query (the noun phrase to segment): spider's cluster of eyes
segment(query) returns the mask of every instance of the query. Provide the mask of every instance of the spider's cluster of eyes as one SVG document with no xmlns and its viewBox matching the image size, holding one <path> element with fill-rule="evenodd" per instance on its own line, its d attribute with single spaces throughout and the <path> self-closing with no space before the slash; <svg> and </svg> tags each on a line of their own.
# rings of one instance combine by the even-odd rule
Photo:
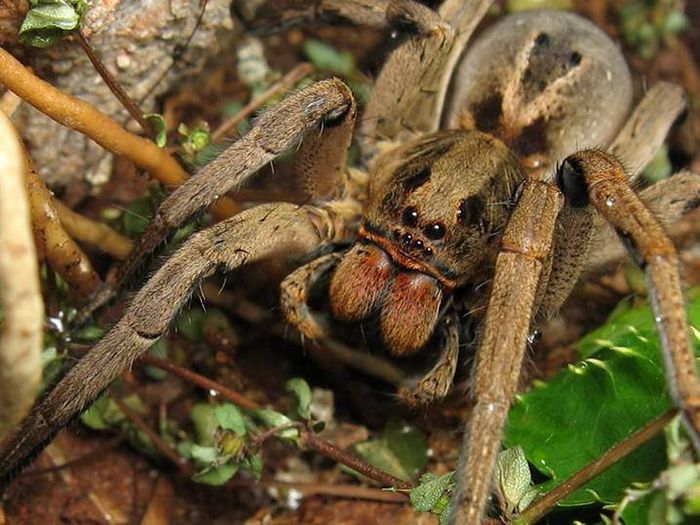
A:
<svg viewBox="0 0 700 525">
<path fill-rule="evenodd" d="M 424 241 L 419 238 L 414 238 L 414 235 L 408 232 L 401 233 L 398 228 L 393 231 L 394 238 L 400 241 L 404 248 L 408 249 L 421 250 L 427 255 L 433 255 L 433 249 L 429 246 L 426 247 Z M 422 230 L 423 234 L 430 240 L 435 241 L 442 239 L 446 233 L 446 229 L 444 224 L 440 222 L 434 222 L 425 226 Z M 413 206 L 409 206 L 404 209 L 401 219 L 403 225 L 410 228 L 417 228 L 420 221 L 419 211 Z"/>
</svg>

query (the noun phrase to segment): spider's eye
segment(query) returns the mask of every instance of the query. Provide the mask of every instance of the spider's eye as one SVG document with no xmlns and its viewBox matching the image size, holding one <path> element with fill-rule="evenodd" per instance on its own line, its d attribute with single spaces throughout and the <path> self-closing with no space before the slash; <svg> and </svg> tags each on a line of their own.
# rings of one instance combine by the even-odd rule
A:
<svg viewBox="0 0 700 525">
<path fill-rule="evenodd" d="M 414 206 L 410 206 L 405 208 L 402 214 L 402 221 L 404 225 L 411 227 L 415 227 L 418 223 L 419 215 L 417 210 Z"/>
<path fill-rule="evenodd" d="M 569 62 L 571 66 L 571 67 L 575 67 L 579 65 L 580 64 L 582 60 L 582 56 L 579 52 L 575 51 L 573 52 L 572 52 L 569 58 Z"/>
<path fill-rule="evenodd" d="M 468 226 L 469 225 L 478 224 L 483 218 L 485 205 L 484 201 L 480 195 L 473 195 L 466 198 L 461 201 L 457 213 L 457 217 L 459 221 Z"/>
<path fill-rule="evenodd" d="M 427 226 L 424 230 L 425 235 L 432 240 L 439 240 L 445 236 L 445 226 L 440 222 L 436 222 Z"/>
<path fill-rule="evenodd" d="M 535 44 L 539 46 L 543 46 L 548 44 L 550 42 L 550 38 L 548 34 L 543 32 L 538 34 L 535 40 Z"/>
<path fill-rule="evenodd" d="M 571 157 L 564 161 L 557 171 L 557 182 L 565 197 L 568 204 L 575 208 L 580 208 L 588 205 L 588 188 L 585 179 L 584 169 L 579 160 Z"/>
</svg>

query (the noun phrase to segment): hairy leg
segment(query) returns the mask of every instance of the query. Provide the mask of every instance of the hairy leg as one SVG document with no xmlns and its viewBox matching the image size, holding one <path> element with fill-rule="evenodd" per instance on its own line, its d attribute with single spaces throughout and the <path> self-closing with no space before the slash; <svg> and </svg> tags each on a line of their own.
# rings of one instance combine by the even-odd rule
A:
<svg viewBox="0 0 700 525">
<path fill-rule="evenodd" d="M 645 204 L 666 230 L 673 234 L 674 225 L 684 216 L 700 206 L 700 174 L 684 171 L 654 184 L 638 193 L 640 199 Z M 626 248 L 613 228 L 608 224 L 602 224 L 591 244 L 590 255 L 585 269 L 593 271 L 603 268 L 622 259 L 626 253 Z"/>
<path fill-rule="evenodd" d="M 657 82 L 646 93 L 624 125 L 608 149 L 616 157 L 621 160 L 629 177 L 634 181 L 641 172 L 651 161 L 666 140 L 669 130 L 686 108 L 686 95 L 680 86 L 666 82 Z"/>
<path fill-rule="evenodd" d="M 451 501 L 450 522 L 460 525 L 481 525 L 492 483 L 495 460 L 500 449 L 503 426 L 518 383 L 532 318 L 536 309 L 536 295 L 546 262 L 550 256 L 556 220 L 564 200 L 556 186 L 543 182 L 530 180 L 525 183 L 521 196 L 506 227 L 497 259 L 494 279 L 477 355 L 472 395 L 475 405 L 465 430 L 464 443 L 457 473 L 457 486 Z"/>
<path fill-rule="evenodd" d="M 113 297 L 116 290 L 130 278 L 168 233 L 229 190 L 237 188 L 259 169 L 302 140 L 305 134 L 315 129 L 320 135 L 319 126 L 330 127 L 335 142 L 325 141 L 319 135 L 310 138 L 312 148 L 303 144 L 296 171 L 310 191 L 317 189 L 328 195 L 337 187 L 345 162 L 346 151 L 350 141 L 356 110 L 353 97 L 348 87 L 336 78 L 319 82 L 288 97 L 258 118 L 253 128 L 243 137 L 174 191 L 161 205 L 144 233 L 137 242 L 128 258 L 120 265 L 109 287 L 101 291 L 88 306 L 78 314 L 76 324 L 84 323 L 94 311 Z"/>
<path fill-rule="evenodd" d="M 622 251 L 614 233 L 600 218 L 591 207 L 568 207 L 563 210 L 559 220 L 561 225 L 556 231 L 550 281 L 540 309 L 544 316 L 557 312 L 568 296 L 584 270 L 593 266 L 599 266 L 619 256 Z M 686 107 L 684 92 L 679 86 L 665 82 L 659 82 L 650 88 L 629 117 L 608 149 L 624 163 L 629 180 L 634 181 L 663 145 L 670 128 Z M 698 197 L 681 196 L 675 189 L 680 185 L 691 191 L 692 181 L 684 180 L 681 184 L 669 183 L 665 189 L 688 204 Z M 676 221 L 680 216 L 676 211 L 687 206 L 679 206 L 677 202 L 664 214 L 669 221 Z M 658 190 L 647 189 L 642 192 L 642 199 L 648 201 L 658 196 Z M 600 251 L 603 246 L 611 246 L 610 250 Z"/>
<path fill-rule="evenodd" d="M 622 166 L 614 157 L 598 150 L 588 150 L 573 155 L 566 160 L 560 172 L 560 181 L 566 191 L 586 195 L 592 205 L 614 228 L 625 243 L 634 259 L 646 272 L 649 292 L 660 337 L 667 382 L 671 398 L 682 412 L 684 422 L 696 450 L 700 452 L 700 383 L 695 364 L 695 357 L 691 346 L 679 271 L 679 261 L 675 247 L 659 222 L 631 188 Z"/>
<path fill-rule="evenodd" d="M 125 370 L 167 330 L 171 322 L 200 280 L 221 267 L 229 271 L 251 262 L 270 257 L 298 258 L 307 254 L 329 239 L 320 227 L 316 210 L 283 203 L 271 203 L 247 210 L 236 216 L 195 234 L 163 265 L 136 295 L 122 318 L 92 350 L 72 368 L 33 410 L 14 433 L 0 445 L 0 484 L 5 484 L 39 453 L 57 432 L 79 413 L 107 387 L 112 380 Z"/>
<path fill-rule="evenodd" d="M 363 134 L 365 155 L 373 156 L 375 152 L 372 148 L 379 140 L 403 140 L 417 133 L 436 131 L 439 126 L 444 102 L 453 68 L 471 35 L 493 0 L 448 0 L 435 12 L 415 2 L 394 0 L 390 2 L 387 11 L 387 19 L 390 25 L 407 34 L 407 39 L 396 48 L 387 59 L 377 80 L 363 117 Z"/>
</svg>

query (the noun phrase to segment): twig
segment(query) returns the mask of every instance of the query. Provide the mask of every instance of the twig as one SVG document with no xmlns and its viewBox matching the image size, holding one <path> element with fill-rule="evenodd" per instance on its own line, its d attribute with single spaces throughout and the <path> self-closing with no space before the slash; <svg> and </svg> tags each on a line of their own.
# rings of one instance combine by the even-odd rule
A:
<svg viewBox="0 0 700 525">
<path fill-rule="evenodd" d="M 207 390 L 212 390 L 216 392 L 226 399 L 243 408 L 250 409 L 257 409 L 262 407 L 260 405 L 246 398 L 240 394 L 217 382 L 207 378 L 188 369 L 179 366 L 166 360 L 149 355 L 142 355 L 136 360 L 141 363 L 154 366 L 164 370 L 185 380 Z"/>
<path fill-rule="evenodd" d="M 43 307 L 36 254 L 32 237 L 28 199 L 24 178 L 25 164 L 19 139 L 8 117 L 0 111 L 0 303 L 4 318 L 0 328 L 0 437 L 4 436 L 29 410 L 35 399 L 41 376 L 42 367 L 41 358 L 43 329 Z"/>
<path fill-rule="evenodd" d="M 277 82 L 271 86 L 264 92 L 252 100 L 235 115 L 222 123 L 211 135 L 212 142 L 218 142 L 223 139 L 226 135 L 259 108 L 272 98 L 289 90 L 301 79 L 313 72 L 313 66 L 308 63 L 301 63 L 291 70 Z"/>
<path fill-rule="evenodd" d="M 514 525 L 524 525 L 534 523 L 542 517 L 561 500 L 604 471 L 654 437 L 677 415 L 677 409 L 670 409 L 660 416 L 653 420 L 624 440 L 612 447 L 602 456 L 587 465 L 540 498 L 536 500 L 519 515 L 514 521 Z"/>
<path fill-rule="evenodd" d="M 31 162 L 27 159 L 25 174 L 34 238 L 38 247 L 42 250 L 46 259 L 53 270 L 67 283 L 69 287 L 78 297 L 83 299 L 88 297 L 101 285 L 101 281 L 90 260 L 62 226 L 53 203 L 53 197 L 36 172 Z"/>
<path fill-rule="evenodd" d="M 393 476 L 377 468 L 358 456 L 339 447 L 327 441 L 320 439 L 311 430 L 305 430 L 301 432 L 301 441 L 302 445 L 321 454 L 358 472 L 364 476 L 377 482 L 386 487 L 393 487 L 399 489 L 409 490 L 414 487 L 409 483 Z"/>
<path fill-rule="evenodd" d="M 316 483 L 287 482 L 272 480 L 252 480 L 236 478 L 228 482 L 229 486 L 236 487 L 292 489 L 296 490 L 307 496 L 319 494 L 344 498 L 361 499 L 365 500 L 395 503 L 406 503 L 408 500 L 408 495 L 403 492 L 394 492 L 352 485 L 331 485 Z"/>
<path fill-rule="evenodd" d="M 131 420 L 138 429 L 145 433 L 157 449 L 166 457 L 177 466 L 180 471 L 187 476 L 191 476 L 193 472 L 189 464 L 184 461 L 171 447 L 167 445 L 153 429 L 116 394 L 111 393 L 110 397 L 124 414 Z"/>
<path fill-rule="evenodd" d="M 78 42 L 95 69 L 102 78 L 108 87 L 129 113 L 139 124 L 148 137 L 154 138 L 155 134 L 152 124 L 144 117 L 144 114 L 133 99 L 126 93 L 119 83 L 115 80 L 95 53 L 88 41 L 79 28 L 74 34 Z"/>
<path fill-rule="evenodd" d="M 98 109 L 87 103 L 62 92 L 33 74 L 4 49 L 0 48 L 0 82 L 38 110 L 60 123 L 86 135 L 107 150 L 123 156 L 167 186 L 178 186 L 187 179 L 188 175 L 172 156 L 149 140 L 129 133 L 116 122 Z M 222 197 L 209 208 L 217 219 L 226 218 L 240 211 L 240 206 L 226 197 Z"/>
<path fill-rule="evenodd" d="M 248 452 L 252 453 L 258 450 L 265 442 L 273 437 L 278 433 L 289 428 L 303 428 L 304 424 L 296 421 L 292 421 L 285 424 L 274 427 L 269 429 L 257 436 L 255 438 L 246 448 Z"/>
<path fill-rule="evenodd" d="M 93 246 L 117 259 L 122 259 L 126 258 L 132 248 L 133 243 L 130 239 L 103 223 L 92 220 L 76 212 L 65 205 L 60 200 L 53 198 L 52 203 L 56 210 L 59 219 L 68 234 L 72 237 L 80 241 Z"/>
</svg>

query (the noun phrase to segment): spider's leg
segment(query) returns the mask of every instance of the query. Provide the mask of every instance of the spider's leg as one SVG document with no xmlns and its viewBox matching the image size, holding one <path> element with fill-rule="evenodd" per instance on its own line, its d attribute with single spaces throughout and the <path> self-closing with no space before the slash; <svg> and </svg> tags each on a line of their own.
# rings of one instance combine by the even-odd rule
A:
<svg viewBox="0 0 700 525">
<path fill-rule="evenodd" d="M 219 266 L 230 271 L 251 262 L 270 257 L 299 258 L 318 248 L 321 243 L 333 240 L 319 227 L 318 212 L 288 203 L 271 203 L 250 209 L 193 235 L 173 254 L 136 295 L 124 315 L 103 339 L 65 375 L 19 426 L 15 432 L 0 445 L 0 484 L 5 484 L 39 453 L 58 431 L 77 415 L 142 354 L 167 330 L 174 317 L 202 278 L 213 273 Z"/>
<path fill-rule="evenodd" d="M 469 38 L 491 4 L 493 0 L 448 0 L 435 12 L 415 2 L 406 0 L 392 0 L 387 9 L 387 20 L 397 31 L 407 33 L 407 38 L 388 57 L 376 81 L 363 118 L 363 134 L 365 154 L 371 156 L 375 153 L 371 148 L 380 140 L 401 140 L 413 135 L 437 130 L 452 71 Z"/>
<path fill-rule="evenodd" d="M 452 387 L 453 381 L 457 366 L 459 351 L 459 318 L 454 312 L 445 316 L 440 326 L 441 336 L 441 351 L 438 359 L 432 368 L 420 379 L 416 385 L 410 388 L 402 388 L 400 394 L 407 406 L 425 406 L 443 398 L 448 394 Z"/>
<path fill-rule="evenodd" d="M 657 82 L 646 93 L 614 140 L 608 150 L 623 162 L 629 176 L 634 180 L 644 168 L 648 165 L 664 143 L 671 127 L 677 120 L 686 108 L 686 98 L 683 89 L 678 85 L 666 82 Z"/>
<path fill-rule="evenodd" d="M 551 251 L 555 225 L 563 200 L 560 191 L 552 184 L 529 179 L 524 185 L 520 198 L 502 236 L 500 251 L 496 260 L 495 275 L 477 354 L 472 394 L 475 402 L 474 409 L 467 425 L 457 477 L 457 487 L 451 501 L 450 522 L 460 525 L 480 525 L 491 488 L 493 470 L 500 447 L 504 423 L 518 383 L 532 318 L 537 306 L 536 298 L 541 278 Z"/>
<path fill-rule="evenodd" d="M 541 312 L 545 315 L 558 311 L 562 304 L 569 296 L 580 275 L 585 269 L 602 265 L 618 258 L 624 251 L 611 228 L 602 223 L 599 216 L 589 207 L 574 208 L 566 206 L 559 218 L 560 226 L 556 231 L 551 276 L 543 302 L 540 306 Z M 686 107 L 684 92 L 678 85 L 659 81 L 649 90 L 630 116 L 608 149 L 625 164 L 627 174 L 633 182 L 661 148 L 671 127 Z M 697 182 L 686 178 L 675 183 L 667 183 L 655 190 L 656 185 L 641 192 L 641 199 L 648 203 L 664 194 L 658 203 L 668 205 L 659 216 L 664 224 L 675 222 L 697 200 Z M 689 192 L 685 195 L 676 190 L 682 186 Z"/>
<path fill-rule="evenodd" d="M 690 340 L 679 271 L 679 260 L 675 247 L 659 222 L 631 188 L 622 166 L 614 157 L 597 150 L 588 150 L 570 156 L 565 162 L 560 172 L 560 183 L 565 191 L 586 195 L 596 209 L 615 229 L 626 245 L 638 264 L 645 270 L 650 297 L 660 338 L 666 376 L 671 398 L 684 415 L 683 420 L 696 450 L 700 452 L 700 383 L 695 364 L 695 359 Z"/>
<path fill-rule="evenodd" d="M 306 25 L 317 20 L 332 24 L 350 23 L 367 27 L 379 29 L 384 29 L 387 24 L 385 13 L 390 0 L 313 0 L 295 1 L 292 6 L 285 4 L 280 8 L 278 0 L 259 1 L 239 0 L 231 4 L 232 11 L 245 26 L 247 31 L 253 34 L 268 34 L 282 31 L 294 26 L 302 24 Z"/>
<path fill-rule="evenodd" d="M 683 171 L 658 182 L 638 193 L 640 199 L 649 209 L 673 238 L 675 224 L 685 215 L 696 209 L 700 206 L 700 175 L 689 171 Z M 591 246 L 590 254 L 586 268 L 592 270 L 603 268 L 623 258 L 627 250 L 614 229 L 607 224 L 602 224 Z"/>
<path fill-rule="evenodd" d="M 324 275 L 329 273 L 338 263 L 343 256 L 333 253 L 315 259 L 297 269 L 286 277 L 281 284 L 281 291 L 280 304 L 286 320 L 290 323 L 304 336 L 312 340 L 319 339 L 327 335 L 326 323 L 320 314 L 313 312 L 307 303 L 311 286 Z"/>
<path fill-rule="evenodd" d="M 295 169 L 301 175 L 309 192 L 320 191 L 329 195 L 339 183 L 356 111 L 351 91 L 338 79 L 322 81 L 291 95 L 259 117 L 250 131 L 168 196 L 158 209 L 154 217 L 126 260 L 120 265 L 109 287 L 102 290 L 77 316 L 75 324 L 79 325 L 87 320 L 94 311 L 113 297 L 117 289 L 129 279 L 170 231 L 176 228 L 198 211 L 202 209 L 230 190 L 237 188 L 259 169 L 299 142 L 307 132 L 314 130 L 318 133 L 321 126 L 331 128 L 330 133 L 339 143 L 321 140 L 318 136 L 309 138 L 314 148 L 302 145 L 301 157 Z"/>
</svg>

